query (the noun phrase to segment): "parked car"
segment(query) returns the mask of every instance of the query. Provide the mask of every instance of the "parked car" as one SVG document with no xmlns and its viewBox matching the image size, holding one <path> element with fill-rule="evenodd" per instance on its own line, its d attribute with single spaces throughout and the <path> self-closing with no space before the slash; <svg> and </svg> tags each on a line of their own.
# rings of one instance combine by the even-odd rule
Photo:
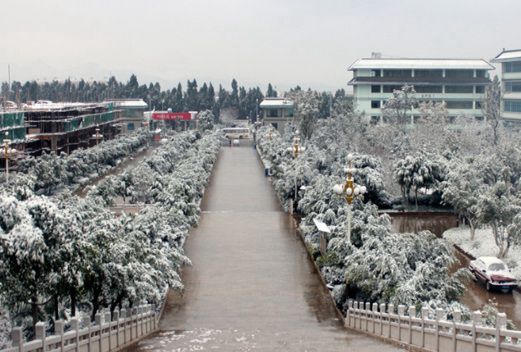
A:
<svg viewBox="0 0 521 352">
<path fill-rule="evenodd" d="M 504 262 L 496 257 L 480 257 L 470 262 L 469 269 L 474 275 L 477 281 L 481 281 L 486 285 L 486 289 L 489 291 L 493 289 L 498 289 L 505 293 L 510 292 L 517 287 L 517 281 Z"/>
</svg>

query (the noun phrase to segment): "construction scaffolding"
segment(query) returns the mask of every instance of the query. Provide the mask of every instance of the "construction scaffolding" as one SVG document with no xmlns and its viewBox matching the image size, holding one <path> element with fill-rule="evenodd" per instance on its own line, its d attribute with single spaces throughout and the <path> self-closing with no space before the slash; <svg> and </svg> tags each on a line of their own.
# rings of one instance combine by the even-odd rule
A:
<svg viewBox="0 0 521 352">
<path fill-rule="evenodd" d="M 33 155 L 39 155 L 44 152 L 53 152 L 57 153 L 64 152 L 69 153 L 78 148 L 86 148 L 94 145 L 100 141 L 96 138 L 107 139 L 112 139 L 118 131 L 114 124 L 120 120 L 120 111 L 113 108 L 113 104 L 84 104 L 50 103 L 24 109 L 26 123 L 28 127 L 28 136 L 31 140 L 26 146 L 26 153 Z M 95 133 L 98 128 L 100 134 Z"/>
</svg>

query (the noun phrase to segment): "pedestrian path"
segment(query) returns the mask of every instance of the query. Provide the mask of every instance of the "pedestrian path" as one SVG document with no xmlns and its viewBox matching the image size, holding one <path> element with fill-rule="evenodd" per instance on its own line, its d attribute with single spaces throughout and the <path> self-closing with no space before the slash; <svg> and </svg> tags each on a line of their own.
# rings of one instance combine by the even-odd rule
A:
<svg viewBox="0 0 521 352">
<path fill-rule="evenodd" d="M 193 351 L 209 350 L 224 351 L 399 351 L 400 349 L 364 335 L 347 331 L 338 318 L 327 292 L 322 285 L 289 216 L 282 211 L 269 180 L 264 177 L 262 167 L 254 149 L 245 143 L 240 147 L 223 147 L 221 151 L 203 201 L 200 226 L 192 231 L 186 245 L 186 252 L 194 266 L 185 269 L 182 276 L 186 289 L 182 295 L 171 293 L 160 325 L 162 332 L 136 345 L 136 350 Z"/>
</svg>

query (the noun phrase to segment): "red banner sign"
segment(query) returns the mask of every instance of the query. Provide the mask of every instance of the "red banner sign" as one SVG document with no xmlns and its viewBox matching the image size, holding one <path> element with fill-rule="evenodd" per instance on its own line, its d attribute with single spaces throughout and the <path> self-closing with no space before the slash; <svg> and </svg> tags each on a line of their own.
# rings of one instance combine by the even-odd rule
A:
<svg viewBox="0 0 521 352">
<path fill-rule="evenodd" d="M 158 121 L 171 120 L 190 121 L 191 119 L 191 114 L 188 112 L 153 112 L 151 116 L 153 120 L 160 120 Z"/>
</svg>

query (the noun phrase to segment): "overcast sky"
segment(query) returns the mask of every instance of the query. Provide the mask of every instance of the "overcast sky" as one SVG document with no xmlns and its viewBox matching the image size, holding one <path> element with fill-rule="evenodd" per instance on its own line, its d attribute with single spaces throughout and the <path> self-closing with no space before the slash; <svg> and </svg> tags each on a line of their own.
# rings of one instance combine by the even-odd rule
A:
<svg viewBox="0 0 521 352">
<path fill-rule="evenodd" d="M 24 81 L 32 79 L 45 80 L 70 78 L 107 79 L 111 74 L 127 82 L 130 73 L 136 73 L 140 82 L 159 81 L 163 88 L 194 78 L 228 86 L 233 77 L 245 86 L 260 85 L 264 89 L 269 81 L 282 91 L 298 84 L 306 88 L 331 90 L 345 87 L 350 76 L 346 68 L 359 57 L 369 57 L 372 51 L 391 57 L 421 57 L 492 58 L 503 48 L 521 48 L 521 0 L 256 0 L 83 0 L 2 0 L 0 47 L 0 81 L 7 81 L 7 64 L 11 63 L 11 79 Z"/>
</svg>

